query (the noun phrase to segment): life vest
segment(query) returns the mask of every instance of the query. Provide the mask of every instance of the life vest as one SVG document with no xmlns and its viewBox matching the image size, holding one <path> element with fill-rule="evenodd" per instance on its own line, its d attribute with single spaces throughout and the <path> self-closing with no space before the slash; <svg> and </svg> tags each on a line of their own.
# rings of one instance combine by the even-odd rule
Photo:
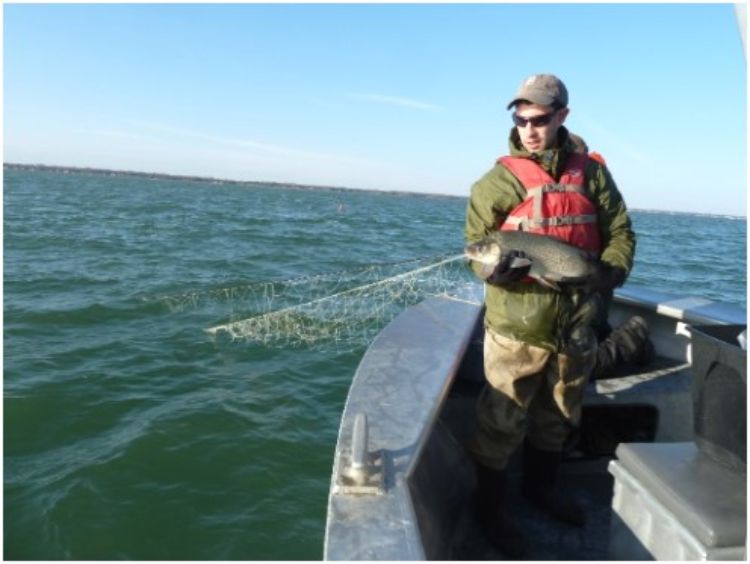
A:
<svg viewBox="0 0 750 564">
<path fill-rule="evenodd" d="M 590 158 L 595 161 L 602 165 L 606 166 L 606 161 L 600 153 L 593 151 L 588 154 L 589 158 Z"/>
<path fill-rule="evenodd" d="M 555 181 L 541 166 L 531 159 L 506 156 L 498 159 L 522 184 L 526 191 L 526 198 L 510 212 L 503 222 L 496 227 L 501 230 L 521 230 L 551 236 L 590 252 L 598 257 L 601 251 L 601 242 L 598 227 L 596 207 L 586 195 L 584 188 L 585 167 L 589 156 L 581 153 L 573 153 L 569 156 L 559 180 Z"/>
</svg>

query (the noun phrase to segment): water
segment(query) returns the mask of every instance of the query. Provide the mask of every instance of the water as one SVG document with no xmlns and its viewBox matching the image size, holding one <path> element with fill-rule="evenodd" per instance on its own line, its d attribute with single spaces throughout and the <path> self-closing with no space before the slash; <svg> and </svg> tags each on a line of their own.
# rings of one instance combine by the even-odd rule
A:
<svg viewBox="0 0 750 564">
<path fill-rule="evenodd" d="M 4 554 L 10 559 L 320 559 L 328 486 L 339 419 L 351 377 L 369 341 L 392 316 L 421 297 L 461 286 L 468 275 L 460 261 L 436 265 L 461 250 L 465 199 L 234 185 L 208 182 L 7 169 L 4 178 Z M 632 212 L 640 243 L 632 281 L 658 288 L 746 305 L 746 222 L 742 219 Z M 210 333 L 208 328 L 230 324 L 241 329 L 250 318 L 255 329 Z M 305 302 L 289 316 L 272 313 Z"/>
</svg>

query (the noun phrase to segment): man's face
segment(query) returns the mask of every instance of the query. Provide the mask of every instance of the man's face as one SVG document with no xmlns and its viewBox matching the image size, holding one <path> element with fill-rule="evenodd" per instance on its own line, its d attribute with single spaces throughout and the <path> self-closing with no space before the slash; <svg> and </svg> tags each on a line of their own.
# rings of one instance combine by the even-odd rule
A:
<svg viewBox="0 0 750 564">
<path fill-rule="evenodd" d="M 532 153 L 537 153 L 551 147 L 556 139 L 558 130 L 565 120 L 569 111 L 567 107 L 555 111 L 552 107 L 528 103 L 518 103 L 515 107 L 514 118 L 521 142 L 526 150 Z M 535 123 L 536 122 L 547 122 L 545 123 Z"/>
</svg>

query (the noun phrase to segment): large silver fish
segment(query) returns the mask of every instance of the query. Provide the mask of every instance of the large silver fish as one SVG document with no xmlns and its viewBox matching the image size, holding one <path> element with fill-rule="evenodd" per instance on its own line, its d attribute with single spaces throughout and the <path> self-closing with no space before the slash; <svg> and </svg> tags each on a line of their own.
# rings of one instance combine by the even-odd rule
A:
<svg viewBox="0 0 750 564">
<path fill-rule="evenodd" d="M 512 267 L 521 267 L 530 265 L 528 275 L 547 287 L 560 291 L 562 284 L 584 285 L 594 272 L 594 259 L 586 251 L 551 237 L 519 231 L 497 231 L 479 241 L 466 246 L 465 255 L 470 259 L 486 265 L 497 266 L 503 253 L 515 250 L 524 252 L 527 258 L 515 258 L 511 264 Z"/>
</svg>

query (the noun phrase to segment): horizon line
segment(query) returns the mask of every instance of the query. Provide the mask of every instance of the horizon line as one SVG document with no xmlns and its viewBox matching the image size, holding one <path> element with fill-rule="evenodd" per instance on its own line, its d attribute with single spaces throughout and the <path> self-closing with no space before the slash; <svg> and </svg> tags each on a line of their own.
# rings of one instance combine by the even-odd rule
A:
<svg viewBox="0 0 750 564">
<path fill-rule="evenodd" d="M 287 186 L 294 188 L 352 192 L 371 192 L 396 195 L 409 195 L 446 198 L 468 199 L 469 195 L 461 195 L 410 191 L 406 190 L 391 190 L 317 184 L 304 184 L 292 182 L 263 180 L 240 180 L 207 176 L 155 172 L 68 165 L 53 165 L 38 163 L 19 163 L 3 162 L 3 168 L 36 169 L 83 172 L 104 173 L 115 173 L 123 175 L 159 178 L 171 180 L 185 180 L 234 184 L 273 185 Z M 747 215 L 738 215 L 715 212 L 703 212 L 659 209 L 653 208 L 629 208 L 629 211 L 666 213 L 671 214 L 684 214 L 742 219 L 747 220 Z"/>
<path fill-rule="evenodd" d="M 464 198 L 469 197 L 451 194 L 432 193 L 402 190 L 393 190 L 317 184 L 302 183 L 285 181 L 259 180 L 241 180 L 219 177 L 132 170 L 70 165 L 53 165 L 38 163 L 19 163 L 3 162 L 3 168 L 8 167 L 22 169 L 38 169 L 92 173 L 114 173 L 125 176 L 149 177 L 170 180 L 184 180 L 233 184 L 272 185 L 286 186 L 294 188 L 352 192 L 372 192 L 399 195 L 409 195 L 448 198 Z"/>
</svg>

